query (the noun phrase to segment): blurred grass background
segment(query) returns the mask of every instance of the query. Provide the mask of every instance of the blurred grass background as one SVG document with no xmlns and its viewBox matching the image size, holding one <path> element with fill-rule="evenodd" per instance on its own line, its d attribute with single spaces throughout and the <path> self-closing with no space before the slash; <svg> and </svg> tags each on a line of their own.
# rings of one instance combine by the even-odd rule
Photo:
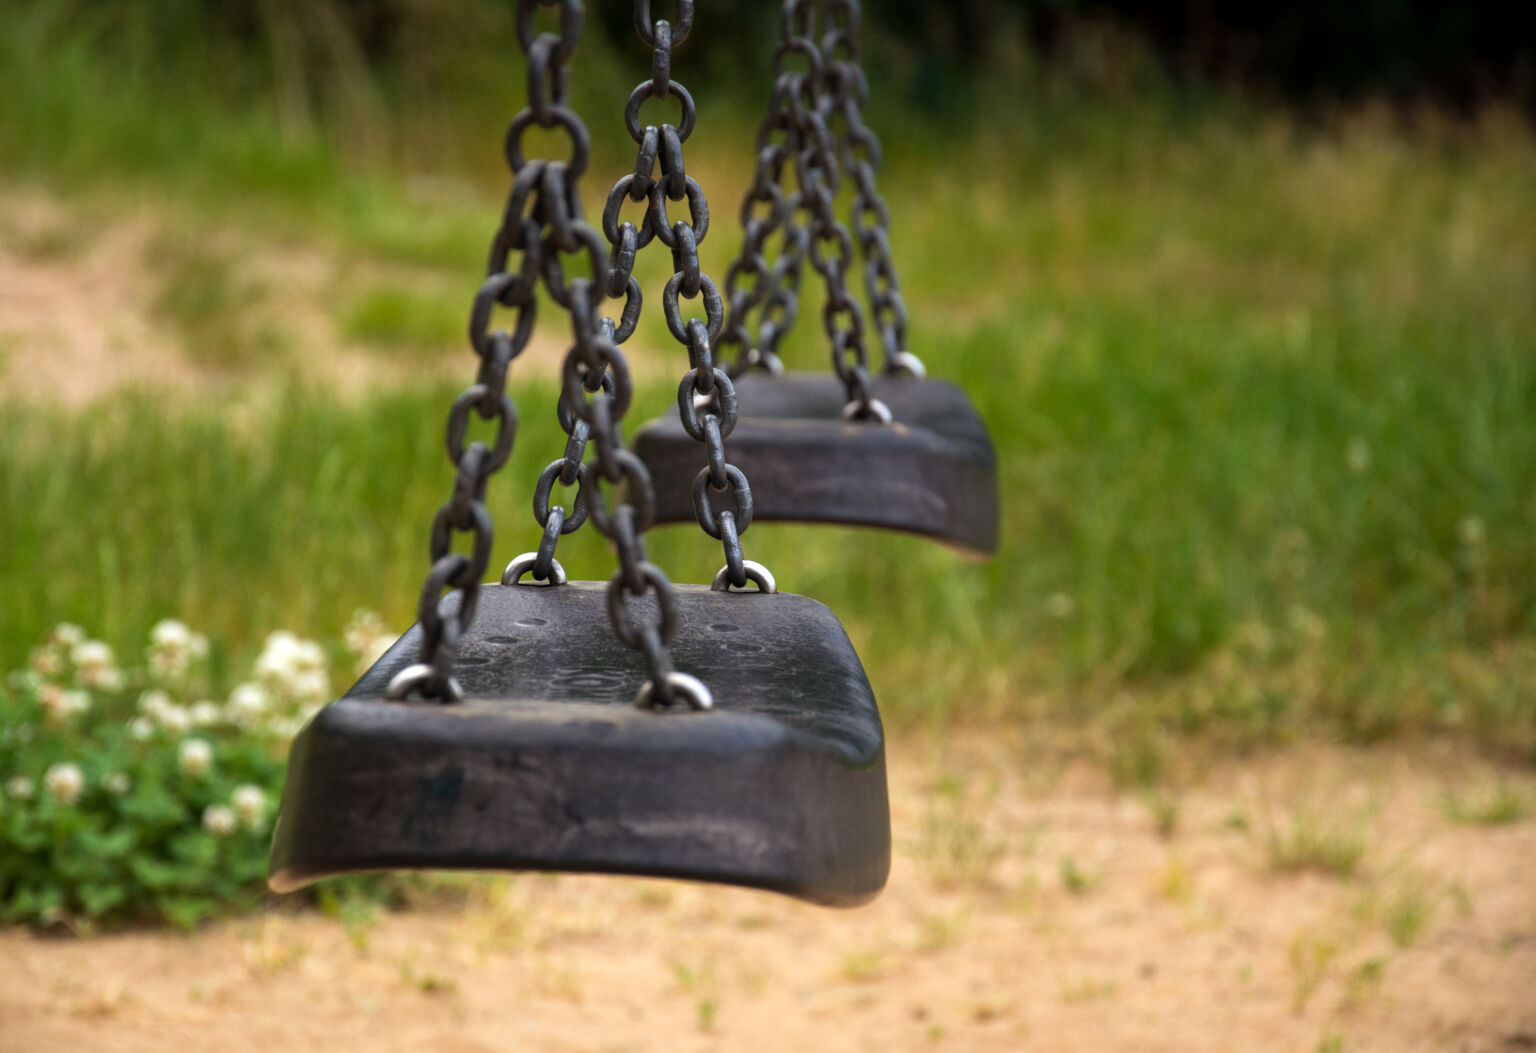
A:
<svg viewBox="0 0 1536 1053">
<path fill-rule="evenodd" d="M 1129 780 L 1152 777 L 1176 736 L 1197 733 L 1248 746 L 1319 729 L 1362 741 L 1392 734 L 1470 733 L 1495 753 L 1536 760 L 1536 144 L 1520 111 L 1492 104 L 1462 114 L 1429 104 L 1297 106 L 1173 75 L 1153 47 L 1116 24 L 1086 19 L 1044 54 L 1008 4 L 979 66 L 963 74 L 964 49 L 932 55 L 898 30 L 899 6 L 872 28 L 873 124 L 888 145 L 883 179 L 917 350 L 933 372 L 967 386 L 993 430 L 1002 466 L 1003 550 L 977 565 L 914 538 L 760 525 L 748 543 L 787 588 L 823 599 L 847 622 L 891 721 L 1067 717 L 1097 722 Z M 333 640 L 355 607 L 373 607 L 404 629 L 426 564 L 426 527 L 449 482 L 439 423 L 458 384 L 323 391 L 303 379 L 304 346 L 251 320 L 263 296 L 237 270 L 242 255 L 297 243 L 349 261 L 325 307 L 338 334 L 409 362 L 468 355 L 457 336 L 505 190 L 501 130 L 522 99 L 509 4 L 90 3 L 19 0 L 0 17 L 0 179 L 70 200 L 88 220 L 48 253 L 90 243 L 92 224 L 146 214 L 166 228 L 143 263 L 163 284 L 157 309 L 191 354 L 238 377 L 217 399 L 126 393 L 83 411 L 13 400 L 0 418 L 0 661 L 12 668 L 50 625 L 69 618 L 125 647 L 161 617 L 180 616 L 220 640 L 233 667 L 279 626 Z M 724 220 L 746 184 L 768 57 L 701 8 L 696 34 L 673 68 L 701 99 L 688 161 Z M 597 5 L 573 93 L 596 143 L 587 210 L 630 163 L 621 102 L 649 66 L 620 5 Z M 524 417 L 514 462 L 492 488 L 501 559 L 532 546 L 531 479 L 557 451 L 552 386 L 537 381 L 516 390 Z M 707 580 L 718 557 L 692 530 L 657 532 L 651 549 L 676 580 Z M 578 576 L 606 578 L 610 559 L 586 530 L 564 544 L 562 560 Z M 704 248 L 705 269 L 720 274 L 740 241 L 723 222 Z M 790 360 L 809 369 L 825 360 L 812 324 L 801 324 Z M 652 296 L 639 340 L 670 351 Z M 673 386 L 659 380 L 636 403 L 660 413 Z"/>
</svg>

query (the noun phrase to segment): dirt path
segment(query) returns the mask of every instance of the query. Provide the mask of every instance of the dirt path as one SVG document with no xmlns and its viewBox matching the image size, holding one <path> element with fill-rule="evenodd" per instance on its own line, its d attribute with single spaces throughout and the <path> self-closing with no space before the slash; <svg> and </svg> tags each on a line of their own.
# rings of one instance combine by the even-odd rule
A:
<svg viewBox="0 0 1536 1053">
<path fill-rule="evenodd" d="M 1152 800 L 1114 791 L 1094 766 L 1056 761 L 990 737 L 934 749 L 905 740 L 891 754 L 896 861 L 888 890 L 871 906 L 847 913 L 821 910 L 762 893 L 652 881 L 529 875 L 477 884 L 467 906 L 400 913 L 352 934 L 323 916 L 273 911 L 187 936 L 147 933 L 79 941 L 0 932 L 0 1050 L 107 1049 L 634 1050 L 779 1049 L 1515 1051 L 1536 1048 L 1536 820 L 1489 825 L 1451 819 L 1457 807 L 1490 819 L 1512 801 L 1527 811 L 1536 799 L 1536 779 L 1457 754 L 1401 749 L 1363 753 L 1308 747 L 1249 762 L 1218 762 L 1181 793 Z"/>
<path fill-rule="evenodd" d="M 247 229 L 198 229 L 189 233 L 164 206 L 59 199 L 39 190 L 0 185 L 0 400 L 15 398 L 81 406 L 128 388 L 198 394 L 248 392 L 253 384 L 288 384 L 295 378 L 349 394 L 380 386 L 461 381 L 473 375 L 473 356 L 457 333 L 440 348 L 416 348 L 406 353 L 347 339 L 338 328 L 337 310 L 349 295 L 386 276 L 403 288 L 439 288 L 446 276 L 440 271 L 348 256 L 331 245 L 265 241 Z M 566 330 L 551 321 L 539 328 L 516 366 L 519 375 L 556 376 L 568 343 Z M 177 309 L 207 327 L 202 342 L 253 340 L 252 333 L 268 333 L 276 344 L 243 366 L 216 347 L 190 348 L 174 317 Z M 675 349 L 665 355 L 637 340 L 626 348 L 637 377 L 658 377 L 678 368 Z M 451 275 L 444 302 L 468 309 L 478 275 Z M 222 283 L 206 284 L 188 276 L 211 267 L 230 272 Z"/>
</svg>

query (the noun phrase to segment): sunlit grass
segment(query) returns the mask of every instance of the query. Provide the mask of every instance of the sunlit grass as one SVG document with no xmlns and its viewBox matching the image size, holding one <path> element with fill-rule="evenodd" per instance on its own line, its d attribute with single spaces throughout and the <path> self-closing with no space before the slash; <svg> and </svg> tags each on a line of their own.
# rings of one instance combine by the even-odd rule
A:
<svg viewBox="0 0 1536 1053">
<path fill-rule="evenodd" d="M 465 327 L 463 306 L 456 299 L 395 284 L 377 284 L 369 287 L 347 301 L 340 313 L 338 329 L 344 337 L 373 347 L 404 350 L 441 350 L 462 341 Z"/>
<path fill-rule="evenodd" d="M 1032 716 L 1044 711 L 1106 718 L 1116 779 L 1142 790 L 1158 781 L 1177 734 L 1218 734 L 1239 745 L 1278 741 L 1318 720 L 1358 741 L 1415 729 L 1462 729 L 1506 753 L 1528 756 L 1536 741 L 1536 428 L 1536 196 L 1536 145 L 1523 125 L 1496 113 L 1463 127 L 1362 111 L 1315 126 L 1217 101 L 1185 111 L 1158 99 L 1027 98 L 969 140 L 874 112 L 890 148 L 883 179 L 917 354 L 970 392 L 995 433 L 1003 498 L 1002 551 L 978 565 L 916 538 L 760 524 L 746 542 L 787 588 L 827 601 L 849 625 L 890 719 Z M 335 394 L 264 378 L 204 403 L 127 395 L 85 415 L 37 405 L 9 405 L 0 424 L 0 658 L 15 666 L 46 628 L 68 617 L 115 641 L 137 640 L 154 620 L 173 613 L 241 649 L 278 625 L 332 639 L 359 605 L 406 627 L 425 566 L 427 523 L 450 487 L 440 428 L 453 388 Z M 242 253 L 281 239 L 362 265 L 317 312 L 362 346 L 455 349 L 505 187 L 498 141 L 515 96 L 486 113 L 482 162 L 414 157 L 363 164 L 318 136 L 285 133 L 254 110 L 230 114 L 195 96 L 168 110 L 146 81 L 103 96 L 84 47 L 24 55 L 33 23 L 9 41 L 16 102 L 0 130 L 4 168 L 113 218 L 152 204 L 193 226 L 240 229 Z M 270 355 L 259 324 L 234 324 L 258 294 L 237 258 L 202 238 L 146 262 L 161 282 L 160 317 L 207 360 L 301 369 L 305 354 Z M 689 171 L 705 182 L 716 216 L 702 261 L 719 278 L 740 241 L 730 221 L 750 172 L 749 113 L 716 103 L 689 144 Z M 491 486 L 500 560 L 535 544 L 527 502 L 534 473 L 560 450 L 550 386 L 514 372 L 523 414 L 515 459 Z M 651 550 L 677 580 L 709 580 L 720 557 L 691 528 L 653 534 Z M 813 273 L 787 359 L 801 368 L 825 368 Z M 586 530 L 563 543 L 562 560 L 579 575 L 606 578 L 612 560 Z M 624 142 L 600 149 L 584 188 L 590 215 L 626 163 Z M 637 342 L 683 354 L 667 336 L 653 290 Z M 671 384 L 656 380 L 640 393 L 630 425 L 672 403 Z M 80 251 L 67 224 L 30 236 L 45 257 Z M 652 248 L 638 271 L 654 291 L 669 262 Z M 452 275 L 462 275 L 461 298 L 436 296 Z M 423 285 L 387 276 L 415 268 L 431 274 Z"/>
<path fill-rule="evenodd" d="M 1336 805 L 1324 806 L 1304 802 L 1279 819 L 1271 816 L 1265 839 L 1268 864 L 1273 871 L 1291 873 L 1311 871 L 1338 878 L 1348 878 L 1356 873 L 1371 843 L 1370 815 L 1361 813 L 1341 814 Z"/>
<path fill-rule="evenodd" d="M 181 349 L 195 362 L 216 367 L 258 367 L 269 363 L 286 347 L 287 337 L 277 325 L 256 311 L 265 305 L 270 292 L 261 282 L 243 273 L 234 251 L 188 231 L 167 231 L 154 238 L 146 248 L 142 265 L 154 275 L 157 288 L 151 307 L 155 320 L 175 332 Z"/>
</svg>

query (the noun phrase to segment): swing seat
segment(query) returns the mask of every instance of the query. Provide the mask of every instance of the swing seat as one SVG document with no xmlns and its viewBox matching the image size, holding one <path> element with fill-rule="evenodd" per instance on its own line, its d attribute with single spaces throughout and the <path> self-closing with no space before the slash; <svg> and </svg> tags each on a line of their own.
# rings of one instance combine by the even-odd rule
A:
<svg viewBox="0 0 1536 1053">
<path fill-rule="evenodd" d="M 755 520 L 829 523 L 890 528 L 932 537 L 974 555 L 990 555 L 997 546 L 998 507 L 995 452 L 983 421 L 961 388 L 944 380 L 881 376 L 871 379 L 871 393 L 893 411 L 893 423 L 845 421 L 841 413 L 847 400 L 841 382 L 831 373 L 790 372 L 777 377 L 753 373 L 735 381 L 741 416 L 726 441 L 727 457 L 751 480 Z M 686 433 L 675 410 L 637 430 L 633 446 L 654 479 L 658 524 L 693 521 L 692 484 L 707 462 L 705 448 Z"/>
<path fill-rule="evenodd" d="M 672 652 L 676 667 L 705 681 L 715 698 L 714 710 L 642 710 L 633 703 L 645 679 L 642 661 L 609 630 L 604 583 L 574 582 L 561 586 L 486 586 L 454 667 L 466 696 L 459 704 L 384 699 L 390 678 L 418 659 L 419 627 L 411 628 L 344 696 L 318 713 L 295 739 L 273 846 L 270 885 L 280 893 L 338 873 L 392 869 L 506 869 L 628 874 L 734 884 L 776 891 L 827 906 L 856 906 L 882 889 L 890 868 L 890 832 L 882 725 L 863 667 L 835 615 L 816 600 L 786 593 L 714 592 L 702 586 L 675 586 L 679 624 Z M 654 617 L 654 600 L 645 598 L 634 609 Z"/>
</svg>

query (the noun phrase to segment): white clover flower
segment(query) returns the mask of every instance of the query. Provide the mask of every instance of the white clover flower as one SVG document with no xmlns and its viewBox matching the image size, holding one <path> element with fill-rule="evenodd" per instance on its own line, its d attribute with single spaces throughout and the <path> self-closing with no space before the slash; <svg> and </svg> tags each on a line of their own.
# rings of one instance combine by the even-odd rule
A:
<svg viewBox="0 0 1536 1053">
<path fill-rule="evenodd" d="M 254 683 L 242 683 L 233 690 L 225 708 L 226 717 L 230 722 L 243 727 L 249 727 L 258 724 L 267 713 L 269 706 L 268 698 L 260 686 Z"/>
<path fill-rule="evenodd" d="M 49 768 L 44 777 L 44 785 L 49 795 L 59 802 L 66 805 L 74 804 L 79 798 L 84 788 L 84 777 L 79 767 L 72 763 L 60 763 Z"/>
<path fill-rule="evenodd" d="M 241 823 L 249 829 L 258 831 L 266 824 L 267 800 L 265 792 L 259 787 L 251 784 L 244 784 L 237 788 L 232 795 L 233 808 Z"/>
<path fill-rule="evenodd" d="M 52 646 L 35 647 L 31 652 L 29 658 L 29 665 L 34 672 L 43 677 L 51 677 L 56 676 L 63 670 L 63 661 L 58 650 Z"/>
<path fill-rule="evenodd" d="M 122 685 L 122 673 L 116 666 L 114 652 L 110 646 L 98 640 L 84 640 L 74 645 L 70 652 L 70 659 L 75 667 L 77 678 L 81 684 L 106 690 L 118 690 Z"/>
<path fill-rule="evenodd" d="M 124 685 L 124 678 L 121 670 L 114 666 L 104 666 L 80 673 L 80 681 L 87 686 L 95 688 L 103 691 L 114 692 L 122 689 Z"/>
<path fill-rule="evenodd" d="M 189 628 L 182 622 L 172 619 L 164 619 L 154 625 L 150 632 L 151 645 L 155 647 L 185 649 L 190 646 L 192 634 Z"/>
<path fill-rule="evenodd" d="M 382 619 L 377 613 L 360 607 L 354 611 L 344 631 L 344 637 L 347 647 L 354 652 L 361 652 L 373 638 L 381 634 L 384 630 Z"/>
<path fill-rule="evenodd" d="M 263 679 L 286 676 L 302 643 L 296 635 L 286 630 L 278 630 L 269 634 L 256 661 L 255 670 L 257 677 Z"/>
<path fill-rule="evenodd" d="M 84 640 L 74 645 L 70 652 L 71 660 L 78 670 L 92 667 L 109 666 L 115 664 L 115 657 L 112 648 L 103 642 L 95 640 Z"/>
<path fill-rule="evenodd" d="M 325 701 L 330 693 L 328 676 L 324 669 L 305 671 L 293 677 L 290 682 L 290 695 L 296 702 L 312 705 Z"/>
<path fill-rule="evenodd" d="M 297 703 L 323 700 L 330 694 L 325 654 L 318 644 L 300 639 L 290 632 L 280 630 L 269 635 L 255 665 L 255 677 L 273 696 Z"/>
<path fill-rule="evenodd" d="M 170 697 L 166 692 L 159 690 L 151 690 L 140 697 L 139 706 L 141 711 L 170 732 L 178 734 L 186 732 L 193 726 L 192 716 L 187 709 L 172 702 Z"/>
<path fill-rule="evenodd" d="M 178 752 L 178 763 L 181 771 L 188 776 L 198 777 L 207 773 L 212 765 L 213 755 L 211 746 L 205 741 L 200 739 L 187 739 L 181 743 Z"/>
<path fill-rule="evenodd" d="M 39 705 L 50 719 L 61 717 L 64 711 L 64 704 L 65 690 L 59 684 L 45 683 L 38 688 L 36 696 Z"/>
<path fill-rule="evenodd" d="M 355 657 L 355 668 L 360 673 L 366 671 L 390 646 L 393 639 L 380 615 L 370 610 L 358 609 L 353 615 L 344 632 L 345 643 Z"/>
<path fill-rule="evenodd" d="M 120 772 L 112 772 L 105 776 L 102 781 L 103 788 L 109 793 L 115 796 L 121 796 L 127 794 L 131 788 L 131 781 L 126 773 Z"/>
<path fill-rule="evenodd" d="M 66 648 L 71 648 L 86 641 L 88 636 L 81 627 L 73 623 L 65 622 L 57 625 L 49 636 L 51 642 Z"/>
<path fill-rule="evenodd" d="M 63 724 L 71 717 L 89 710 L 91 706 L 91 698 L 87 692 L 79 690 L 66 690 L 54 684 L 44 684 L 38 690 L 37 697 L 50 725 L 57 726 Z"/>
<path fill-rule="evenodd" d="M 143 693 L 138 700 L 138 709 L 143 713 L 153 718 L 158 718 L 160 714 L 173 705 L 172 699 L 166 691 L 155 689 Z"/>
<path fill-rule="evenodd" d="M 162 682 L 175 680 L 181 677 L 188 671 L 189 665 L 185 658 L 185 652 L 171 652 L 152 649 L 147 649 L 146 654 L 149 672 L 154 679 Z"/>
<path fill-rule="evenodd" d="M 6 784 L 6 790 L 8 795 L 15 800 L 26 801 L 33 799 L 35 792 L 35 786 L 31 779 L 23 775 L 15 775 Z"/>
<path fill-rule="evenodd" d="M 227 806 L 215 804 L 206 807 L 202 815 L 202 826 L 208 831 L 218 836 L 226 836 L 233 833 L 237 827 L 237 818 L 234 812 Z"/>
<path fill-rule="evenodd" d="M 1076 602 L 1070 594 L 1063 592 L 1057 592 L 1049 596 L 1045 602 L 1046 611 L 1051 617 L 1061 620 L 1071 617 L 1076 608 Z"/>
<path fill-rule="evenodd" d="M 193 632 L 183 623 L 173 619 L 166 619 L 157 623 L 151 631 L 151 644 L 146 650 L 150 671 L 159 679 L 177 679 L 186 674 L 193 662 L 206 656 L 208 648 L 207 637 Z"/>
<path fill-rule="evenodd" d="M 146 741 L 152 738 L 155 732 L 155 723 L 147 717 L 140 716 L 130 720 L 127 726 L 128 735 L 136 741 Z"/>
<path fill-rule="evenodd" d="M 221 722 L 223 718 L 222 710 L 216 703 L 209 701 L 201 701 L 192 706 L 188 713 L 192 724 L 199 727 L 213 725 Z"/>
</svg>

